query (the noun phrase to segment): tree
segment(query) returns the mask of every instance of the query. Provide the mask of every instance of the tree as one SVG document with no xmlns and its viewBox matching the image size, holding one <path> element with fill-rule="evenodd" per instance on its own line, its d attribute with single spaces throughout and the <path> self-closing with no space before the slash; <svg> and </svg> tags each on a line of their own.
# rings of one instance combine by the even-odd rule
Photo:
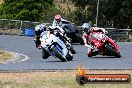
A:
<svg viewBox="0 0 132 88">
<path fill-rule="evenodd" d="M 48 14 L 49 9 L 53 6 L 53 0 L 3 0 L 6 2 L 1 5 L 0 6 L 1 7 L 0 10 L 0 18 L 12 19 L 21 20 L 37 21 L 44 21 L 43 15 L 45 12 L 45 15 L 49 15 Z"/>
<path fill-rule="evenodd" d="M 132 0 L 100 0 L 99 10 L 98 25 L 98 26 L 107 27 L 124 28 L 128 28 L 126 27 L 132 28 L 132 16 L 131 18 L 132 12 Z M 97 2 L 97 0 L 71 0 L 76 3 L 75 4 L 75 5 L 77 8 L 75 12 L 75 18 L 77 22 L 77 23 L 81 23 L 86 20 L 88 21 L 86 22 L 91 21 L 92 21 L 92 24 L 95 24 Z"/>
<path fill-rule="evenodd" d="M 75 12 L 75 18 L 73 19 L 75 19 L 77 24 L 80 25 L 84 22 L 88 22 L 91 21 L 94 25 L 96 16 L 96 9 L 95 11 L 96 7 L 96 0 L 72 0 L 75 4 L 75 5 L 77 8 Z"/>
<path fill-rule="evenodd" d="M 100 23 L 104 23 L 99 25 L 103 25 L 104 24 L 111 27 L 122 28 L 127 28 L 128 26 L 132 27 L 131 23 L 132 21 L 131 14 L 132 16 L 132 9 L 131 11 L 132 5 L 131 7 L 132 1 L 130 0 L 101 0 L 100 2 L 100 6 L 99 13 L 100 11 L 99 15 Z"/>
</svg>

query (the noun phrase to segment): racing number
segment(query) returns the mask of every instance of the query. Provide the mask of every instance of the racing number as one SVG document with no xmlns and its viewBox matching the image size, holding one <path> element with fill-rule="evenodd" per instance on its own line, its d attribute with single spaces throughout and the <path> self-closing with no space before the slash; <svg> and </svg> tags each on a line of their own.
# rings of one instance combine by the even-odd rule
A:
<svg viewBox="0 0 132 88">
<path fill-rule="evenodd" d="M 102 42 L 105 42 L 106 38 L 106 35 L 104 33 L 102 36 Z"/>
</svg>

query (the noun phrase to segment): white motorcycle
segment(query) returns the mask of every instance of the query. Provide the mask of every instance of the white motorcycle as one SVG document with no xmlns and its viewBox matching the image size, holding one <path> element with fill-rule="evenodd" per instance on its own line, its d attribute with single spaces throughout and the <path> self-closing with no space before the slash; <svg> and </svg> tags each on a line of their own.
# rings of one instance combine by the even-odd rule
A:
<svg viewBox="0 0 132 88">
<path fill-rule="evenodd" d="M 55 35 L 61 39 L 66 45 L 69 50 L 70 50 L 72 54 L 76 54 L 76 52 L 72 45 L 72 44 L 71 40 L 72 42 L 71 38 L 68 38 L 64 32 L 65 32 L 64 29 L 60 28 L 62 27 L 56 26 L 51 26 L 53 27 L 52 31 L 53 30 Z"/>
<path fill-rule="evenodd" d="M 50 34 L 50 35 L 49 39 L 47 35 L 43 35 L 41 39 L 40 37 L 42 49 L 42 58 L 44 59 L 48 58 L 49 55 L 54 56 L 52 57 L 58 58 L 62 61 L 64 62 L 67 61 L 71 61 L 73 59 L 73 55 L 72 55 L 71 51 L 69 51 L 64 42 L 59 39 L 59 37 L 57 37 L 53 34 Z"/>
</svg>

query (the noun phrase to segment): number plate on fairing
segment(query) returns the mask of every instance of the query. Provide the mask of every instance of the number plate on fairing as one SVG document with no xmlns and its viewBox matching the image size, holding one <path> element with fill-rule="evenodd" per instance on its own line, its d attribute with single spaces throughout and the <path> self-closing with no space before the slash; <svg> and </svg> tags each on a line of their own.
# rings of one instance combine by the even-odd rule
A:
<svg viewBox="0 0 132 88">
<path fill-rule="evenodd" d="M 101 35 L 102 41 L 103 42 L 107 41 L 106 40 L 106 37 L 108 37 L 104 34 Z"/>
</svg>

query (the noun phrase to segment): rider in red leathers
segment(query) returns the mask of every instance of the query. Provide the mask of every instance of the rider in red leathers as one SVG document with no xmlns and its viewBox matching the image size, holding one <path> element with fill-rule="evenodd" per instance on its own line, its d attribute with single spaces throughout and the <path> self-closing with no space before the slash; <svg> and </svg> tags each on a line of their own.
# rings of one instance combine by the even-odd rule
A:
<svg viewBox="0 0 132 88">
<path fill-rule="evenodd" d="M 83 39 L 86 47 L 88 47 L 87 55 L 90 56 L 88 57 L 94 56 L 98 54 L 98 51 L 93 52 L 94 48 L 95 47 L 91 45 L 89 36 L 91 32 L 92 34 L 93 32 L 93 34 L 97 32 L 99 32 L 103 34 L 107 34 L 108 33 L 104 28 L 92 27 L 91 26 L 89 23 L 85 23 L 82 25 L 83 31 Z M 113 41 L 113 40 L 109 38 L 108 41 L 115 47 L 116 51 L 118 51 L 118 47 L 117 46 Z"/>
</svg>

